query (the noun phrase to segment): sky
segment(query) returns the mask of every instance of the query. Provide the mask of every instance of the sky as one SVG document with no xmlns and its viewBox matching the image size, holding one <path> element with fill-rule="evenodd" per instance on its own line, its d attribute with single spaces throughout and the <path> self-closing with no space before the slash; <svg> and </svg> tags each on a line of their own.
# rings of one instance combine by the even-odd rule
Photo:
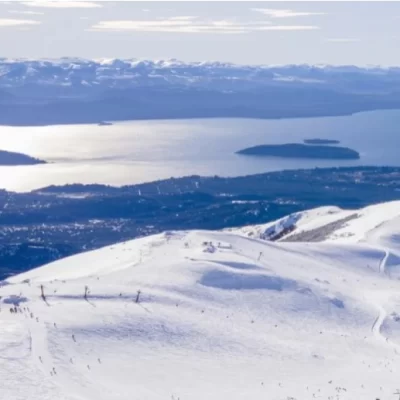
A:
<svg viewBox="0 0 400 400">
<path fill-rule="evenodd" d="M 85 1 L 71 1 L 59 0 L 54 2 L 44 1 L 0 1 L 0 57 L 53 58 L 65 57 L 104 58 L 174 59 L 185 61 L 217 61 L 244 64 L 339 64 L 400 66 L 400 2 L 296 2 L 277 1 L 273 2 L 187 1 L 183 2 Z"/>
</svg>

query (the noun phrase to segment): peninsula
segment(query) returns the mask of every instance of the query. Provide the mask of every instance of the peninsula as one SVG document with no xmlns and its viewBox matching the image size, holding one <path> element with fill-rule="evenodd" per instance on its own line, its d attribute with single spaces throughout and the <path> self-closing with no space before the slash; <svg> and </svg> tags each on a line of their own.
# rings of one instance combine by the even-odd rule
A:
<svg viewBox="0 0 400 400">
<path fill-rule="evenodd" d="M 309 146 L 309 145 L 293 143 L 294 144 L 268 145 L 260 145 L 243 149 L 235 153 L 238 154 L 256 156 L 292 158 L 323 159 L 359 159 L 360 157 L 359 153 L 352 149 L 343 147 L 320 145 L 315 145 Z"/>
<path fill-rule="evenodd" d="M 27 165 L 46 164 L 46 161 L 41 160 L 21 153 L 12 152 L 0 150 L 0 166 L 16 166 Z"/>
</svg>

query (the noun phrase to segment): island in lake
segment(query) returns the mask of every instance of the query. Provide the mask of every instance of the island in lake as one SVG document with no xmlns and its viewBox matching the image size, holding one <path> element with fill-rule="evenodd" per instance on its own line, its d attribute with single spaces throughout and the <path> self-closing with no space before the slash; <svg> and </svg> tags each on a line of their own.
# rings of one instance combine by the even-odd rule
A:
<svg viewBox="0 0 400 400">
<path fill-rule="evenodd" d="M 46 161 L 41 160 L 21 153 L 12 152 L 0 150 L 0 166 L 18 166 L 27 165 L 46 164 Z"/>
<path fill-rule="evenodd" d="M 267 145 L 260 145 L 243 149 L 237 152 L 237 154 L 257 156 L 268 156 L 288 158 L 326 159 L 359 159 L 360 157 L 359 153 L 352 149 L 343 147 L 318 145 L 312 146 L 293 143 L 295 144 Z"/>
<path fill-rule="evenodd" d="M 317 145 L 333 145 L 338 144 L 341 142 L 337 140 L 327 139 L 322 139 L 316 138 L 314 139 L 306 139 L 305 138 L 304 143 L 308 144 Z"/>
</svg>

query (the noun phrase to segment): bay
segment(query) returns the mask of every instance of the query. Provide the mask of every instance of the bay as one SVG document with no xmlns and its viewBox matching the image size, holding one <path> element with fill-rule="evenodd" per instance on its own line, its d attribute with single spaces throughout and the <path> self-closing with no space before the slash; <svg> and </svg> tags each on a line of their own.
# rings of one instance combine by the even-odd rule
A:
<svg viewBox="0 0 400 400">
<path fill-rule="evenodd" d="M 246 119 L 206 119 L 134 121 L 118 122 L 109 126 L 87 125 L 67 125 L 36 127 L 18 127 L 0 126 L 0 149 L 24 153 L 51 162 L 45 165 L 13 167 L 0 167 L 0 188 L 17 191 L 26 191 L 50 185 L 59 185 L 71 183 L 97 183 L 115 185 L 131 184 L 187 175 L 220 176 L 237 176 L 288 169 L 341 166 L 374 165 L 400 166 L 399 150 L 400 146 L 400 110 L 388 111 L 375 111 L 340 117 L 270 120 Z M 361 160 L 316 160 L 272 158 L 257 158 L 234 154 L 237 150 L 256 145 L 302 142 L 306 138 L 338 139 L 343 146 L 357 150 L 361 156 Z"/>
</svg>

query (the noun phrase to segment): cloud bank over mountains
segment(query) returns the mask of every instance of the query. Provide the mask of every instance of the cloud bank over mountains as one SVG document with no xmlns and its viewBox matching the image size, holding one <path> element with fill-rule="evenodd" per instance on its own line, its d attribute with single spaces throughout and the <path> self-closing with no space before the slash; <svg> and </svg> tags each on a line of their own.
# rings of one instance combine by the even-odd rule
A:
<svg viewBox="0 0 400 400">
<path fill-rule="evenodd" d="M 254 32 L 281 31 L 302 31 L 317 30 L 321 28 L 314 24 L 302 24 L 298 23 L 288 24 L 283 23 L 275 24 L 275 19 L 283 20 L 288 18 L 293 21 L 296 17 L 318 16 L 326 14 L 322 12 L 312 12 L 296 11 L 289 9 L 251 8 L 247 10 L 258 19 L 253 17 L 247 19 L 237 18 L 222 18 L 199 16 L 194 15 L 160 16 L 150 18 L 120 19 L 104 19 L 104 15 L 85 30 L 92 32 L 116 32 L 177 33 L 188 34 L 192 33 L 201 34 L 205 33 L 214 34 L 242 34 Z M 61 13 L 67 9 L 95 9 L 105 7 L 101 2 L 73 1 L 34 1 L 18 3 L 26 8 L 48 9 L 59 9 Z M 42 25 L 42 20 L 34 20 L 29 24 L 21 20 L 12 24 L 6 24 L 7 19 L 0 19 L 0 27 L 10 27 L 16 25 Z M 41 11 L 25 9 L 16 10 L 12 9 L 7 12 L 14 14 L 37 16 L 45 14 Z"/>
</svg>

